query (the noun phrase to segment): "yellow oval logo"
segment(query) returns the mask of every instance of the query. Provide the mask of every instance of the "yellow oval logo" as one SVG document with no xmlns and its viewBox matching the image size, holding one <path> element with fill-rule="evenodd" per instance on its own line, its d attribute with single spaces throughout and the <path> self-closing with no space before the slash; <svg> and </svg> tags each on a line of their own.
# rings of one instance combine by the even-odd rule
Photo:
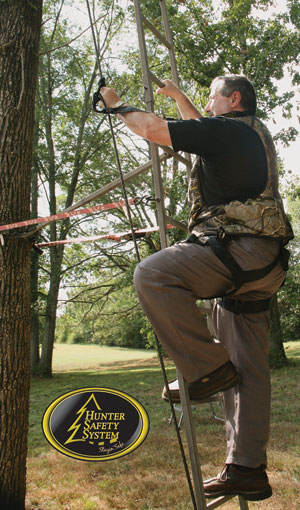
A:
<svg viewBox="0 0 300 510">
<path fill-rule="evenodd" d="M 44 434 L 49 443 L 58 451 L 70 457 L 81 460 L 94 462 L 112 460 L 126 455 L 137 449 L 146 438 L 150 426 L 147 412 L 139 402 L 131 396 L 123 392 L 109 388 L 81 388 L 59 396 L 46 410 L 43 417 L 42 426 Z"/>
</svg>

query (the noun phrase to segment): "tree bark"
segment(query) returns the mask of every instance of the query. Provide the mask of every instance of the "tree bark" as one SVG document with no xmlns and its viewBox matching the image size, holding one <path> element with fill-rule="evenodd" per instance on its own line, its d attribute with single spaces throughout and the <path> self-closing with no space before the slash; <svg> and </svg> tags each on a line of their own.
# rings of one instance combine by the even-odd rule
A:
<svg viewBox="0 0 300 510">
<path fill-rule="evenodd" d="M 32 250 L 31 255 L 31 333 L 31 357 L 30 361 L 31 367 L 31 374 L 36 376 L 39 360 L 39 314 L 38 291 L 39 269 L 39 254 L 36 250 Z M 31 218 L 38 218 L 38 163 L 34 157 L 33 159 L 31 196 Z M 35 138 L 35 145 L 37 145 L 37 140 L 38 136 L 37 134 L 38 128 L 36 124 L 34 140 Z M 37 242 L 39 235 L 35 236 L 35 242 Z"/>
<path fill-rule="evenodd" d="M 61 271 L 64 249 L 63 245 L 50 247 L 51 252 L 50 255 L 51 263 L 50 282 L 49 291 L 47 296 L 46 313 L 44 336 L 42 346 L 42 351 L 39 368 L 40 375 L 44 377 L 52 377 L 52 366 L 53 348 L 55 337 L 56 317 L 58 298 L 59 290 L 61 279 Z"/>
<path fill-rule="evenodd" d="M 24 510 L 25 493 L 30 374 L 30 255 L 31 241 L 13 234 L 11 231 L 3 235 L 4 241 L 0 247 L 0 401 L 1 408 L 0 423 L 0 508 L 4 510 Z M 32 146 L 36 81 L 38 69 L 38 54 L 42 9 L 42 0 L 2 0 L 0 4 L 0 178 L 0 224 L 5 224 L 29 218 Z"/>
<path fill-rule="evenodd" d="M 272 297 L 270 307 L 270 342 L 269 363 L 272 368 L 278 368 L 286 364 L 287 360 L 283 344 L 283 340 L 281 328 L 280 323 L 280 317 L 278 305 L 277 294 Z"/>
</svg>

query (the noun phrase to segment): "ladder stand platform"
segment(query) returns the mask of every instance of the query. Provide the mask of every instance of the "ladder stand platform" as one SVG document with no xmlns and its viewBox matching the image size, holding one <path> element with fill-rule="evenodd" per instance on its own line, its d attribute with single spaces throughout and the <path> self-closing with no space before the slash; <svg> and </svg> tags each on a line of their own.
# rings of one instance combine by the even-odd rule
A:
<svg viewBox="0 0 300 510">
<path fill-rule="evenodd" d="M 209 398 L 205 400 L 201 401 L 190 401 L 190 403 L 192 411 L 196 410 L 198 406 L 200 406 L 204 404 L 209 404 L 211 409 L 212 415 L 215 420 L 224 422 L 224 418 L 222 417 L 217 416 L 214 406 L 215 403 L 219 403 L 222 413 L 224 410 L 224 402 L 223 395 L 221 394 Z M 183 420 L 183 412 L 182 407 L 179 402 L 175 404 L 173 404 L 174 410 L 180 413 L 180 417 L 178 423 L 179 428 L 180 428 Z M 172 413 L 168 421 L 169 426 L 172 423 L 173 419 Z"/>
</svg>

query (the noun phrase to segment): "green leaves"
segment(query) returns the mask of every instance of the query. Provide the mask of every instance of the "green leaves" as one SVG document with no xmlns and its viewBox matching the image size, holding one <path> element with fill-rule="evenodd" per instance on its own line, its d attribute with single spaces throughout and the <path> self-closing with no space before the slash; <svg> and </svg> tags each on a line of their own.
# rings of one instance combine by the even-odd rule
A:
<svg viewBox="0 0 300 510">
<path fill-rule="evenodd" d="M 290 19 L 294 26 L 299 30 L 300 28 L 300 6 L 298 1 L 296 0 L 290 0 L 292 1 L 288 1 L 287 4 L 290 10 Z"/>
</svg>

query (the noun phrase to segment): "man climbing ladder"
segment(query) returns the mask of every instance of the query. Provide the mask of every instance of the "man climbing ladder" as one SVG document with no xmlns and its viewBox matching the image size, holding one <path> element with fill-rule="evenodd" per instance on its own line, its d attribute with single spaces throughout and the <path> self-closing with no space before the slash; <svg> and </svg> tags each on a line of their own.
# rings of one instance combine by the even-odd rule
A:
<svg viewBox="0 0 300 510">
<path fill-rule="evenodd" d="M 270 298 L 284 281 L 287 268 L 287 252 L 283 247 L 294 235 L 286 217 L 278 190 L 278 179 L 275 149 L 269 132 L 256 116 L 256 96 L 252 85 L 245 76 L 223 76 L 213 81 L 206 111 L 211 117 L 203 117 L 183 92 L 167 79 L 157 92 L 175 99 L 183 119 L 169 122 L 149 113 L 134 111 L 118 114 L 130 130 L 148 140 L 163 145 L 171 145 L 175 151 L 183 151 L 197 155 L 189 186 L 190 210 L 189 237 L 186 241 L 165 249 L 147 258 L 138 265 L 135 272 L 135 284 L 141 304 L 161 342 L 188 383 L 191 400 L 200 400 L 224 390 L 227 443 L 227 455 L 225 467 L 216 477 L 204 482 L 205 496 L 211 498 L 226 495 L 240 495 L 252 501 L 268 498 L 272 493 L 266 472 L 266 451 L 269 435 L 270 407 L 270 379 L 267 359 L 269 326 L 268 307 Z M 218 298 L 213 313 L 216 340 L 212 338 L 196 307 L 196 301 L 198 299 Z M 119 107 L 121 101 L 115 90 L 104 87 L 100 90 L 107 107 Z M 179 400 L 178 382 L 169 384 L 171 397 L 174 402 Z M 162 398 L 168 398 L 165 387 Z"/>
</svg>

